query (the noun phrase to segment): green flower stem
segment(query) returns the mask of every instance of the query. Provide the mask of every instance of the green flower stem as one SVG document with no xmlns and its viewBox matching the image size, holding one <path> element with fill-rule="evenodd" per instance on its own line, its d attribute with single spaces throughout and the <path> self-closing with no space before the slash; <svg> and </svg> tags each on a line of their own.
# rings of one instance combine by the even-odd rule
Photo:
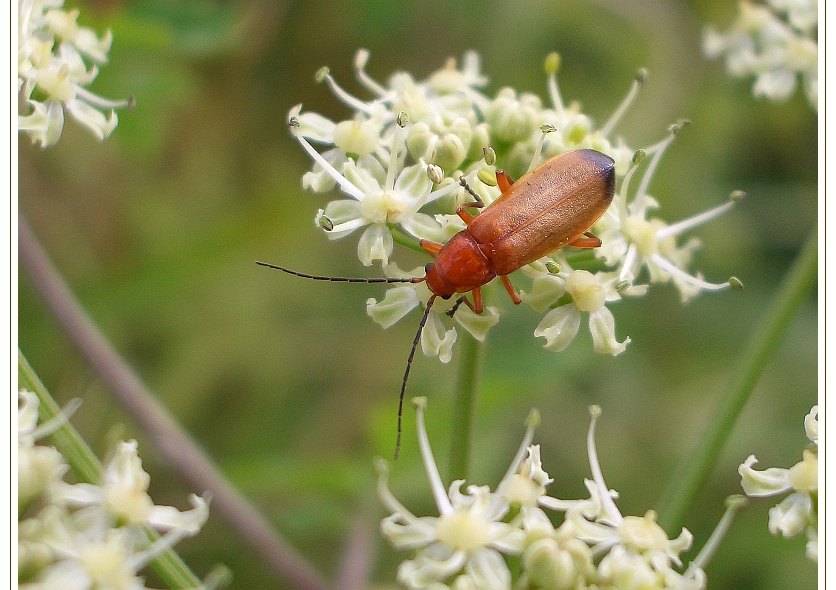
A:
<svg viewBox="0 0 836 590">
<path fill-rule="evenodd" d="M 426 251 L 421 248 L 417 239 L 409 235 L 394 227 L 390 227 L 390 229 L 394 243 L 412 250 L 418 252 L 426 254 Z"/>
<path fill-rule="evenodd" d="M 153 394 L 126 363 L 84 311 L 54 266 L 24 219 L 19 218 L 19 257 L 21 268 L 25 269 L 36 289 L 64 332 L 108 388 L 146 432 L 168 462 L 197 490 L 212 493 L 212 512 L 220 514 L 245 542 L 280 576 L 284 578 L 297 590 L 324 590 L 328 587 L 314 568 L 270 526 L 266 518 L 229 483 L 202 449 L 171 417 Z"/>
<path fill-rule="evenodd" d="M 88 483 L 100 483 L 102 473 L 102 465 L 93 452 L 69 422 L 65 422 L 49 436 L 54 445 L 68 462 L 73 472 L 80 481 Z M 39 400 L 40 423 L 56 419 L 61 413 L 61 409 L 51 396 L 21 351 L 18 351 L 18 364 L 19 386 L 36 394 Z"/>
<path fill-rule="evenodd" d="M 483 345 L 469 334 L 465 332 L 459 344 L 459 353 L 461 357 L 458 372 L 452 421 L 452 430 L 450 460 L 450 479 L 466 479 L 468 475 L 470 456 L 476 409 L 476 401 L 483 358 Z"/>
<path fill-rule="evenodd" d="M 67 460 L 75 476 L 81 481 L 87 483 L 100 484 L 102 477 L 102 465 L 93 452 L 68 420 L 49 436 L 56 448 Z M 201 581 L 172 549 L 168 549 L 155 558 L 150 565 L 169 588 L 183 589 L 199 587 Z M 57 418 L 61 413 L 61 409 L 49 393 L 23 354 L 19 350 L 18 362 L 19 386 L 36 394 L 39 400 L 39 411 L 42 423 Z M 151 541 L 158 539 L 160 535 L 146 527 L 146 533 Z"/>
<path fill-rule="evenodd" d="M 743 353 L 710 424 L 691 458 L 683 462 L 680 471 L 673 479 L 660 503 L 660 524 L 669 532 L 678 530 L 681 526 L 686 512 L 716 461 L 757 381 L 781 341 L 790 321 L 815 284 L 817 276 L 817 232 L 813 230 L 782 283 L 764 320 Z"/>
</svg>

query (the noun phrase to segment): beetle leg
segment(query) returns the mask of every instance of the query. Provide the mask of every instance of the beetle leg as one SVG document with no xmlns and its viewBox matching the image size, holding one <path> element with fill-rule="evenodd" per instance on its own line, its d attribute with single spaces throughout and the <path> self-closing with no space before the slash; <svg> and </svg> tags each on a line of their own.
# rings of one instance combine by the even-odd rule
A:
<svg viewBox="0 0 836 590">
<path fill-rule="evenodd" d="M 483 310 L 483 302 L 482 297 L 481 288 L 478 287 L 472 290 L 473 298 L 473 302 L 472 306 L 468 305 L 475 314 L 481 314 Z M 470 303 L 465 299 L 466 304 Z"/>
<path fill-rule="evenodd" d="M 600 247 L 602 243 L 600 239 L 596 236 L 589 232 L 585 232 L 584 234 L 568 244 L 569 245 L 579 248 L 595 248 Z"/>
<path fill-rule="evenodd" d="M 446 312 L 445 312 L 448 317 L 452 318 L 455 314 L 458 309 L 463 303 L 472 310 L 473 306 L 467 298 L 466 296 L 460 296 L 456 301 L 454 305 Z"/>
<path fill-rule="evenodd" d="M 521 299 L 519 295 L 511 283 L 507 275 L 503 275 L 499 277 L 514 304 L 521 304 Z"/>
<path fill-rule="evenodd" d="M 474 216 L 464 210 L 471 207 L 476 208 L 481 208 L 485 206 L 485 204 L 479 196 L 468 184 L 466 178 L 462 175 L 459 180 L 461 186 L 473 197 L 474 201 L 463 203 L 456 208 L 456 213 L 468 226 L 474 218 Z"/>
<path fill-rule="evenodd" d="M 429 240 L 421 239 L 419 242 L 420 247 L 430 254 L 435 256 L 439 253 L 443 246 L 443 244 Z"/>
<path fill-rule="evenodd" d="M 498 169 L 496 172 L 496 176 L 497 184 L 503 194 L 507 192 L 510 188 L 514 182 L 508 174 L 504 170 Z"/>
<path fill-rule="evenodd" d="M 474 206 L 476 205 L 473 203 L 465 203 L 456 208 L 456 213 L 468 226 L 475 218 L 475 216 L 466 211 L 464 208 Z"/>
</svg>

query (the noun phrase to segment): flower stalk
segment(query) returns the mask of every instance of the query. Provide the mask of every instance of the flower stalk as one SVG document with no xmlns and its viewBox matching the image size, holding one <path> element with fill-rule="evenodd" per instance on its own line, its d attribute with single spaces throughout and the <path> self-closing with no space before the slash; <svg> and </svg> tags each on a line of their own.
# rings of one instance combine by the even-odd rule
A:
<svg viewBox="0 0 836 590">
<path fill-rule="evenodd" d="M 100 480 L 102 469 L 101 463 L 87 444 L 69 422 L 63 422 L 50 436 L 55 446 L 67 460 L 73 472 L 82 482 L 96 482 Z M 38 397 L 41 420 L 45 422 L 57 419 L 61 414 L 61 409 L 48 392 L 36 373 L 22 352 L 18 350 L 18 375 L 20 387 L 35 393 Z"/>
<path fill-rule="evenodd" d="M 471 449 L 476 416 L 477 397 L 480 377 L 484 359 L 483 346 L 477 339 L 467 335 L 462 340 L 460 347 L 460 363 L 458 372 L 453 413 L 450 455 L 450 480 L 457 479 L 467 479 L 469 474 Z"/>
<path fill-rule="evenodd" d="M 698 446 L 689 459 L 681 463 L 682 469 L 672 480 L 659 504 L 662 526 L 667 530 L 674 530 L 680 526 L 688 509 L 717 459 L 751 393 L 786 331 L 792 318 L 815 284 L 817 276 L 817 231 L 813 230 L 783 281 L 765 318 L 745 349 L 726 389 L 720 399 L 722 400 Z"/>
</svg>

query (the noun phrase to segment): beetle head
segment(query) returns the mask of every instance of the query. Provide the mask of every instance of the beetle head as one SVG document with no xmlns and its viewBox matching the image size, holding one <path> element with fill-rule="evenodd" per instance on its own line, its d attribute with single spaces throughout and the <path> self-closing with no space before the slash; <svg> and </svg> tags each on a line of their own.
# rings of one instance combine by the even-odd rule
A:
<svg viewBox="0 0 836 590">
<path fill-rule="evenodd" d="M 456 292 L 456 288 L 448 280 L 442 273 L 435 263 L 428 263 L 425 267 L 425 280 L 431 292 L 436 295 L 444 299 L 448 299 Z"/>
</svg>

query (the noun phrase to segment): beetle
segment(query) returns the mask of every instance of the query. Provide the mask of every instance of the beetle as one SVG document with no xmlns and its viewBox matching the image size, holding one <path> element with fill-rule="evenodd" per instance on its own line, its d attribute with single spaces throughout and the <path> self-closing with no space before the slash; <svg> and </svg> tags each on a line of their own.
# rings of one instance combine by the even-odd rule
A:
<svg viewBox="0 0 836 590">
<path fill-rule="evenodd" d="M 452 295 L 472 293 L 472 302 L 462 295 L 453 310 L 463 302 L 476 313 L 483 312 L 482 287 L 498 276 L 513 303 L 518 304 L 522 301 L 507 276 L 515 270 L 563 247 L 595 248 L 601 245 L 601 240 L 588 231 L 612 203 L 615 187 L 615 163 L 609 156 L 591 149 L 579 149 L 554 156 L 514 182 L 503 170 L 496 170 L 496 180 L 502 194 L 487 207 L 462 177 L 462 185 L 475 200 L 458 205 L 456 213 L 467 226 L 444 244 L 428 240 L 419 240 L 420 247 L 433 256 L 435 261 L 426 264 L 424 277 L 394 278 L 353 278 L 312 275 L 261 261 L 256 264 L 308 279 L 358 283 L 426 283 L 432 294 L 427 303 L 410 350 L 400 392 L 395 457 L 399 454 L 403 403 L 408 376 L 420 336 L 436 297 L 450 299 Z M 466 209 L 484 207 L 484 211 L 474 216 Z"/>
</svg>

